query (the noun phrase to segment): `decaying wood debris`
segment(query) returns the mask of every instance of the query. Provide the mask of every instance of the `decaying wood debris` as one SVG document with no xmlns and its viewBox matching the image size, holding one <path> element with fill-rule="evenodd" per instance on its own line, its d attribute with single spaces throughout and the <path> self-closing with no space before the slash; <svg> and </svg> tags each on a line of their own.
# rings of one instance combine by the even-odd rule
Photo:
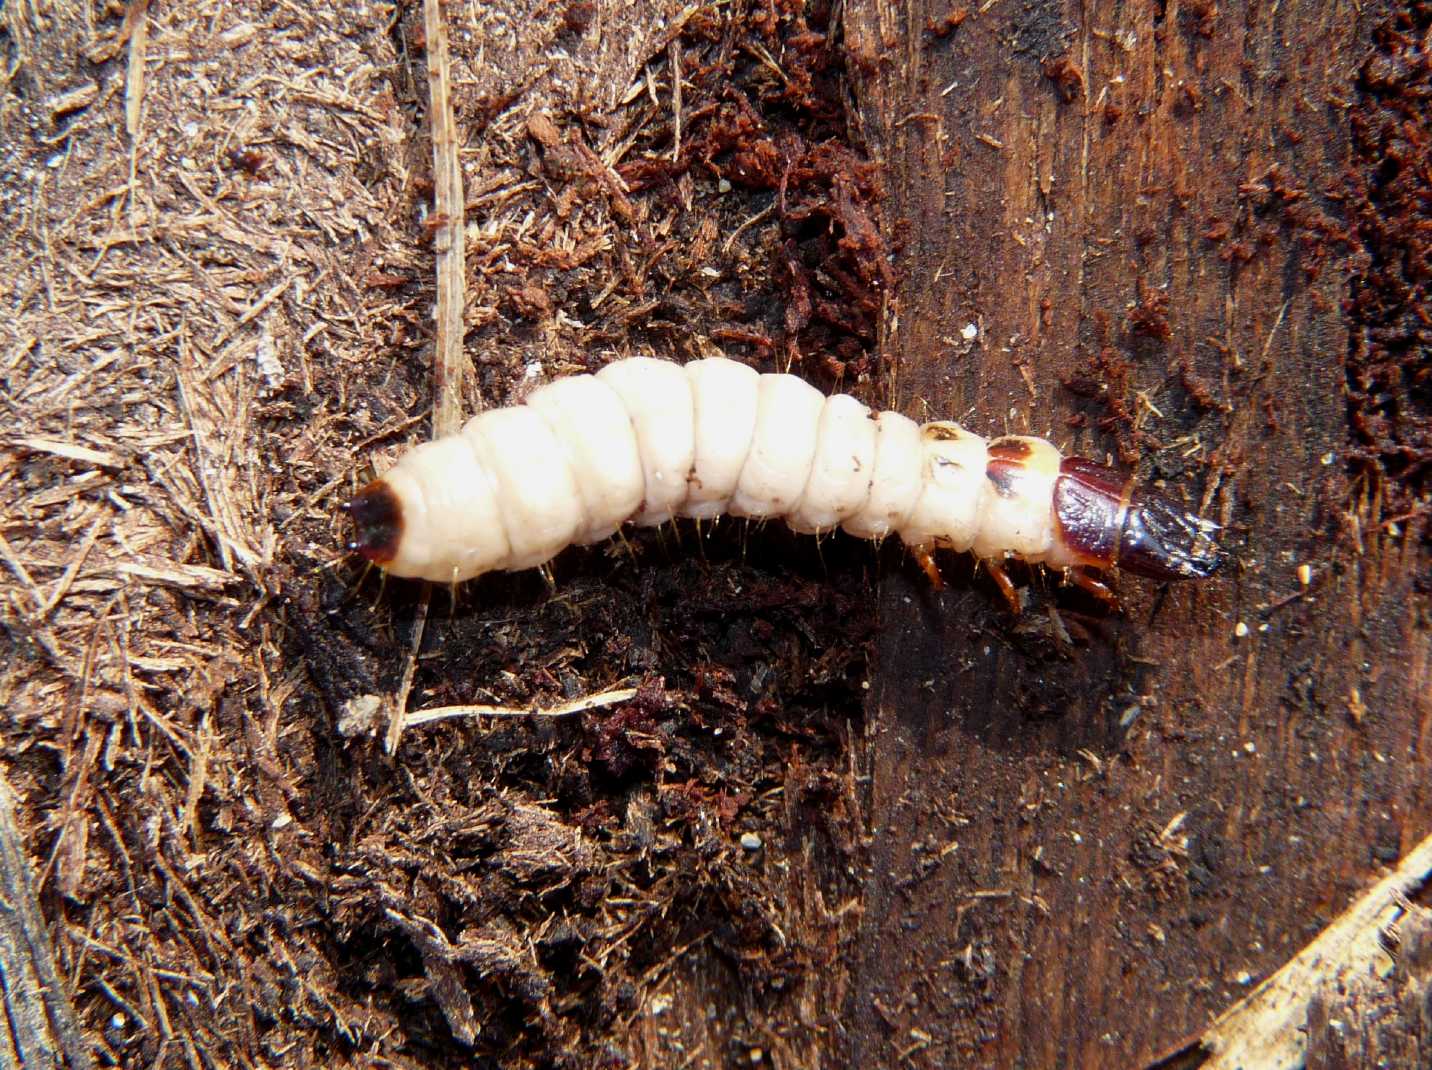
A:
<svg viewBox="0 0 1432 1070">
<path fill-rule="evenodd" d="M 957 5 L 910 15 L 880 0 L 425 5 L 57 2 L 0 8 L 0 260 L 9 298 L 0 326 L 4 766 L 56 969 L 96 1064 L 158 1066 L 1140 1065 L 1239 1002 L 1429 833 L 1426 319 L 1427 6 L 1194 4 L 1087 10 L 1042 2 Z M 1179 489 L 1229 532 L 1229 576 L 1196 591 L 1139 589 L 1120 615 L 1030 575 L 1031 606 L 1012 621 L 972 570 L 931 594 L 897 550 L 732 525 L 670 530 L 563 557 L 551 577 L 491 577 L 454 593 L 376 580 L 343 554 L 338 501 L 453 414 L 514 402 L 538 383 L 638 351 L 684 362 L 716 352 L 919 418 L 975 412 Z M 450 128 L 430 108 L 436 15 L 447 37 Z M 434 375 L 460 353 L 472 374 Z"/>
</svg>

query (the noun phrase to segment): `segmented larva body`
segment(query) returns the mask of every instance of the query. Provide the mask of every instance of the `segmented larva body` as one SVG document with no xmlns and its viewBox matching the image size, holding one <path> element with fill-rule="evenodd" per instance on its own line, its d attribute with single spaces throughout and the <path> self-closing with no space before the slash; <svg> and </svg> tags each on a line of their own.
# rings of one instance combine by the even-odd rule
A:
<svg viewBox="0 0 1432 1070">
<path fill-rule="evenodd" d="M 874 412 L 850 395 L 826 396 L 792 374 L 763 374 L 727 358 L 708 358 L 685 365 L 642 357 L 618 360 L 597 373 L 555 380 L 534 390 L 521 405 L 487 411 L 471 419 L 458 434 L 415 447 L 346 506 L 358 529 L 351 547 L 392 574 L 452 584 L 491 571 L 539 566 L 568 546 L 605 540 L 626 523 L 653 527 L 678 517 L 780 518 L 799 533 L 845 532 L 871 540 L 895 534 L 926 563 L 935 547 L 970 552 L 996 566 L 1010 556 L 1060 569 L 1120 567 L 1161 579 L 1205 577 L 1222 558 L 1210 537 L 1217 527 L 1158 494 L 1140 490 L 1113 469 L 1077 458 L 1064 458 L 1049 441 L 1028 435 L 985 439 L 951 422 L 917 423 L 894 411 Z"/>
</svg>

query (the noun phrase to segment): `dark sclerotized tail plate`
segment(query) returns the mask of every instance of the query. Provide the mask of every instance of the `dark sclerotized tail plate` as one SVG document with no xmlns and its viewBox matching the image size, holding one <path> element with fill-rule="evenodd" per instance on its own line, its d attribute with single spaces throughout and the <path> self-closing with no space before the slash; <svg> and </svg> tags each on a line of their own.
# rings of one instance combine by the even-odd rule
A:
<svg viewBox="0 0 1432 1070">
<path fill-rule="evenodd" d="M 1084 564 L 1100 568 L 1111 568 L 1118 558 L 1122 516 L 1126 508 L 1125 491 L 1128 480 L 1114 470 L 1074 456 L 1062 461 L 1054 492 L 1054 512 L 1065 546 L 1081 557 Z"/>
<path fill-rule="evenodd" d="M 1139 575 L 1156 579 L 1201 579 L 1212 575 L 1222 564 L 1226 555 L 1212 539 L 1220 529 L 1216 523 L 1199 517 L 1173 501 L 1151 491 L 1134 492 L 1124 521 L 1117 561 L 1119 567 Z"/>
</svg>

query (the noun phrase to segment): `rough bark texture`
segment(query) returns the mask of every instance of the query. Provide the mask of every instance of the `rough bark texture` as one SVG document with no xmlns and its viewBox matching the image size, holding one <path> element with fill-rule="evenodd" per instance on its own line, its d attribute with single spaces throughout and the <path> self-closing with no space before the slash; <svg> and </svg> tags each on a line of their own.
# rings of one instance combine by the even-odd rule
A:
<svg viewBox="0 0 1432 1070">
<path fill-rule="evenodd" d="M 335 507 L 366 473 L 429 432 L 434 291 L 425 43 L 418 6 L 134 3 L 3 5 L 0 202 L 12 229 L 1 249 L 0 402 L 11 425 L 0 448 L 4 759 L 62 980 L 99 1062 L 148 1066 L 1131 1066 L 1176 1047 L 1291 954 L 1432 826 L 1432 708 L 1428 704 L 1425 118 L 1429 14 L 1307 2 L 1109 6 L 1011 0 L 952 10 L 878 3 L 491 2 L 445 5 L 465 201 L 467 410 L 517 399 L 530 383 L 641 351 L 683 360 L 715 350 L 986 433 L 1032 430 L 1095 458 L 1110 455 L 1224 522 L 1233 563 L 1218 580 L 1174 590 L 1125 580 L 1117 616 L 1046 576 L 1019 574 L 1029 605 L 1012 619 L 989 580 L 955 559 L 937 593 L 897 550 L 755 528 L 674 529 L 559 558 L 554 577 L 494 576 L 433 600 L 413 664 L 417 587 L 377 583 L 345 556 Z M 522 711 L 632 684 L 633 700 L 573 717 L 415 723 L 388 756 L 380 738 L 403 680 L 412 710 L 472 700 Z"/>
<path fill-rule="evenodd" d="M 0 1021 L 0 1068 L 7 1070 L 87 1070 L 94 1065 L 70 1000 L 68 989 L 56 973 L 53 948 L 35 894 L 34 881 L 15 819 L 13 795 L 5 778 L 0 774 L 0 992 L 4 1013 Z"/>
</svg>

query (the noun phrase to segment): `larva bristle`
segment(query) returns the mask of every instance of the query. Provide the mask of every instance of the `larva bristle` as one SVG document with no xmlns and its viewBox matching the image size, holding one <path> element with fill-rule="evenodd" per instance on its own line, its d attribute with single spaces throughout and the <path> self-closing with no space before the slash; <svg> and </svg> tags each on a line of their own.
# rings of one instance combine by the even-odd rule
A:
<svg viewBox="0 0 1432 1070">
<path fill-rule="evenodd" d="M 348 549 L 381 566 L 393 561 L 396 556 L 403 529 L 403 520 L 401 504 L 397 496 L 384 480 L 380 479 L 370 483 L 354 498 L 342 507 L 355 524 L 355 536 L 348 544 Z"/>
</svg>

